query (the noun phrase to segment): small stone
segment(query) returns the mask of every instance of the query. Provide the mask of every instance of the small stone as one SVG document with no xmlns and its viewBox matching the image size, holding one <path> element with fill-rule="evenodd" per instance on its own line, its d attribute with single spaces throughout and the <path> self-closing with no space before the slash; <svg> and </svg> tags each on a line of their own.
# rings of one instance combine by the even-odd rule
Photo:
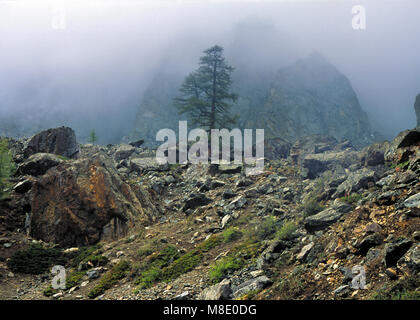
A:
<svg viewBox="0 0 420 320">
<path fill-rule="evenodd" d="M 58 299 L 64 296 L 65 295 L 61 292 L 57 293 L 52 296 L 54 299 Z"/>
<path fill-rule="evenodd" d="M 398 278 L 398 276 L 396 270 L 393 268 L 387 268 L 385 271 L 385 272 L 390 278 L 390 279 L 394 280 Z"/>
</svg>

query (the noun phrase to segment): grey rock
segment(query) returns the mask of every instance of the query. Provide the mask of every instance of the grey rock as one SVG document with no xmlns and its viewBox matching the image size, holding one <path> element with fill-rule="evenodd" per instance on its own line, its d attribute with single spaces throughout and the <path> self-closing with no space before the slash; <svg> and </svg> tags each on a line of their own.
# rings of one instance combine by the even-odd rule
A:
<svg viewBox="0 0 420 320">
<path fill-rule="evenodd" d="M 134 158 L 129 161 L 129 166 L 132 171 L 135 171 L 141 173 L 152 171 L 155 171 L 159 172 L 163 171 L 167 171 L 169 170 L 169 166 L 167 163 L 163 164 L 159 164 L 155 158 L 147 157 L 149 158 Z"/>
<path fill-rule="evenodd" d="M 402 258 L 398 260 L 397 265 L 399 269 L 406 271 L 411 274 L 414 275 L 418 274 L 420 271 L 420 245 L 418 242 L 418 244 L 409 250 L 407 252 Z"/>
<path fill-rule="evenodd" d="M 224 279 L 224 280 L 217 284 L 205 289 L 205 290 L 198 295 L 198 300 L 226 300 L 231 299 L 232 292 L 231 285 L 231 281 L 227 279 Z"/>
<path fill-rule="evenodd" d="M 355 172 L 350 173 L 347 179 L 337 187 L 337 190 L 332 197 L 337 198 L 341 197 L 346 194 L 350 194 L 358 191 L 361 189 L 365 189 L 372 185 L 377 181 L 378 177 L 375 171 L 365 168 L 360 169 Z"/>
<path fill-rule="evenodd" d="M 300 252 L 296 257 L 297 260 L 304 260 L 306 258 L 310 251 L 313 247 L 314 246 L 314 242 L 311 242 L 303 247 Z"/>
<path fill-rule="evenodd" d="M 351 290 L 350 286 L 348 285 L 342 285 L 333 291 L 334 296 L 337 297 L 343 298 L 348 296 L 350 294 Z"/>
<path fill-rule="evenodd" d="M 398 261 L 410 248 L 413 242 L 409 239 L 401 239 L 401 240 L 391 243 L 387 243 L 384 248 L 384 257 L 383 261 L 385 265 L 387 268 L 395 266 Z"/>
<path fill-rule="evenodd" d="M 21 175 L 28 175 L 37 176 L 45 174 L 50 168 L 57 166 L 64 161 L 56 155 L 49 153 L 37 153 L 30 156 L 26 161 L 19 165 L 17 169 L 17 173 Z"/>
<path fill-rule="evenodd" d="M 383 165 L 385 161 L 384 156 L 385 153 L 389 147 L 389 142 L 379 142 L 366 147 L 361 151 L 361 165 L 364 166 L 372 166 Z"/>
<path fill-rule="evenodd" d="M 341 204 L 337 204 L 332 207 L 322 211 L 315 215 L 306 218 L 304 225 L 307 230 L 312 232 L 313 231 L 323 230 L 340 219 L 343 215 L 351 210 L 351 206 L 342 202 Z"/>
<path fill-rule="evenodd" d="M 135 149 L 136 148 L 132 146 L 127 144 L 121 144 L 116 150 L 114 155 L 114 159 L 117 161 L 127 159 L 134 153 Z"/>
<path fill-rule="evenodd" d="M 206 205 L 212 202 L 212 200 L 204 195 L 205 194 L 197 193 L 192 193 L 194 194 L 190 194 L 190 195 L 186 201 L 183 208 L 183 211 L 185 211 L 189 209 L 194 209 L 198 207 Z"/>
<path fill-rule="evenodd" d="M 354 246 L 362 256 L 366 255 L 370 248 L 380 245 L 383 241 L 383 236 L 378 233 L 375 233 L 370 235 L 366 236 L 359 240 L 355 242 L 353 246 Z"/>
<path fill-rule="evenodd" d="M 264 276 L 259 276 L 259 277 L 246 281 L 242 283 L 238 286 L 233 289 L 233 297 L 236 298 L 241 296 L 251 291 L 260 290 L 265 288 L 269 286 L 273 283 L 268 277 Z"/>
<path fill-rule="evenodd" d="M 188 300 L 190 296 L 190 295 L 189 291 L 186 291 L 174 297 L 174 300 Z"/>
<path fill-rule="evenodd" d="M 324 153 L 316 154 L 309 154 L 303 159 L 302 166 L 306 171 L 306 175 L 308 179 L 313 179 L 320 175 L 322 172 L 333 169 L 338 166 L 346 168 L 353 164 L 360 164 L 360 157 L 358 152 L 354 151 L 347 151 L 333 152 Z"/>
<path fill-rule="evenodd" d="M 86 274 L 89 280 L 95 279 L 99 278 L 100 274 L 99 271 L 92 269 L 94 270 L 90 270 L 86 272 Z"/>
<path fill-rule="evenodd" d="M 64 156 L 70 158 L 76 158 L 79 152 L 79 149 L 74 131 L 68 127 L 60 127 L 46 130 L 39 133 L 30 138 L 24 150 L 25 157 L 28 157 L 34 154 L 39 153 L 52 153 L 58 155 Z"/>
</svg>

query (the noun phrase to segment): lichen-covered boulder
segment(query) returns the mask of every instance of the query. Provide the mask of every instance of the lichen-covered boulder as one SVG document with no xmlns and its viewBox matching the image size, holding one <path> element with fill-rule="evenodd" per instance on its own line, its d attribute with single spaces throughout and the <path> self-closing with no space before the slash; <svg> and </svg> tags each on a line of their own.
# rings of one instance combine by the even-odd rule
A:
<svg viewBox="0 0 420 320">
<path fill-rule="evenodd" d="M 135 189 L 122 181 L 114 167 L 111 159 L 101 152 L 95 156 L 74 161 L 64 161 L 49 171 L 34 182 L 31 191 L 31 205 L 30 228 L 29 232 L 32 237 L 45 241 L 57 243 L 64 247 L 89 245 L 101 240 L 116 239 L 125 235 L 131 227 L 147 223 L 158 218 L 159 214 L 144 191 L 139 186 Z"/>
</svg>

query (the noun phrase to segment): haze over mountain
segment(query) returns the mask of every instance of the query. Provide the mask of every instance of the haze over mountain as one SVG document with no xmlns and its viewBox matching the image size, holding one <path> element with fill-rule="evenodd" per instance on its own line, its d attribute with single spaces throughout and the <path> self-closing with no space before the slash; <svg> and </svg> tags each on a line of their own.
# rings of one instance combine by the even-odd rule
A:
<svg viewBox="0 0 420 320">
<path fill-rule="evenodd" d="M 96 130 L 100 143 L 116 143 L 134 130 L 136 114 L 147 90 L 155 86 L 157 79 L 180 81 L 197 66 L 197 62 L 203 50 L 217 43 L 224 47 L 227 59 L 235 67 L 234 84 L 237 88 L 244 86 L 244 82 L 257 83 L 256 79 L 270 82 L 273 73 L 316 51 L 349 79 L 362 108 L 368 114 L 374 130 L 379 130 L 387 139 L 404 129 L 414 127 L 416 123 L 413 105 L 420 86 L 417 36 L 420 30 L 416 15 L 420 6 L 416 0 L 404 0 L 397 3 L 390 1 L 303 1 L 215 2 L 124 1 L 119 3 L 79 1 L 63 3 L 66 20 L 65 30 L 50 27 L 55 8 L 48 2 L 34 3 L 26 1 L 4 2 L 0 4 L 0 135 L 29 135 L 43 128 L 65 125 L 73 127 L 80 141 L 85 141 L 92 127 Z M 351 26 L 353 4 L 364 4 L 367 14 L 367 30 L 354 30 Z M 244 74 L 253 75 L 255 79 L 244 78 Z M 256 86 L 253 93 L 261 92 Z"/>
</svg>

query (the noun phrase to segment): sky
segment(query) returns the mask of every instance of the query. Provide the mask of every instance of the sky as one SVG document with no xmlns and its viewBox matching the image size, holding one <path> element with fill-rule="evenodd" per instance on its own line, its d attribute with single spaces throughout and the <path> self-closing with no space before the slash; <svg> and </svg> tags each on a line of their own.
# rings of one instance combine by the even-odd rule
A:
<svg viewBox="0 0 420 320">
<path fill-rule="evenodd" d="M 392 139 L 398 132 L 415 126 L 414 99 L 420 92 L 420 43 L 417 38 L 420 33 L 420 1 L 416 0 L 292 0 L 203 0 L 187 1 L 165 0 L 67 0 L 0 0 L 0 120 L 14 118 L 22 132 L 60 125 L 68 125 L 74 128 L 82 141 L 94 127 L 102 143 L 116 143 L 121 137 L 130 133 L 142 95 L 158 70 L 167 68 L 174 72 L 184 72 L 189 68 L 194 69 L 203 50 L 217 43 L 225 47 L 225 56 L 242 56 L 240 63 L 254 64 L 259 68 L 278 69 L 315 51 L 319 52 L 349 78 L 364 110 L 368 113 L 371 122 L 387 139 Z M 366 29 L 355 30 L 352 25 L 353 16 L 352 7 L 361 4 L 366 11 Z M 271 36 L 261 37 L 260 28 L 268 28 Z M 239 40 L 242 53 L 235 52 Z"/>
</svg>

